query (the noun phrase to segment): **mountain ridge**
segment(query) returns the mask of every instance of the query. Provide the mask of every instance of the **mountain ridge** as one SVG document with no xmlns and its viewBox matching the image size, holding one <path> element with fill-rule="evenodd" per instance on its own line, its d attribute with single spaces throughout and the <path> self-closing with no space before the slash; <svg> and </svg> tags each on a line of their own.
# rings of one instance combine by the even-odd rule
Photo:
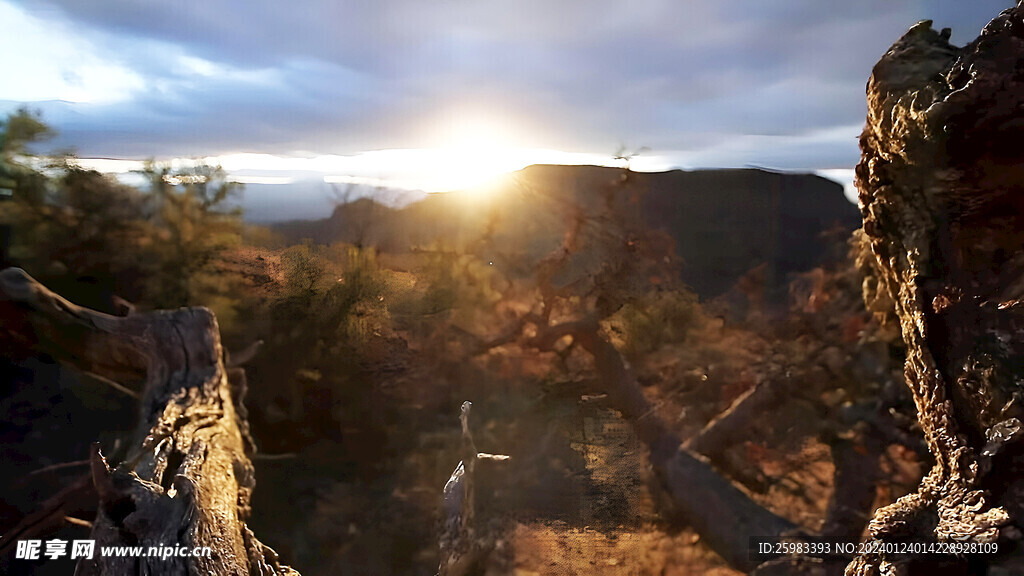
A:
<svg viewBox="0 0 1024 576">
<path fill-rule="evenodd" d="M 845 198 L 842 185 L 818 175 L 771 172 L 759 168 L 680 170 L 660 172 L 634 172 L 614 167 L 543 165 L 532 165 L 513 173 L 486 193 L 469 191 L 435 194 L 400 208 L 388 207 L 365 197 L 336 207 L 330 217 L 321 220 L 279 223 L 272 226 L 292 243 L 307 238 L 317 243 L 350 242 L 397 253 L 436 242 L 451 244 L 470 239 L 485 226 L 498 220 L 497 230 L 511 250 L 534 252 L 549 249 L 552 239 L 557 242 L 565 228 L 564 218 L 552 212 L 557 203 L 571 201 L 586 211 L 595 209 L 607 193 L 630 197 L 622 206 L 641 226 L 666 232 L 676 242 L 676 253 L 683 260 L 681 279 L 705 299 L 727 293 L 743 275 L 762 264 L 766 294 L 778 296 L 788 275 L 813 268 L 834 256 L 820 235 L 831 230 L 849 233 L 860 225 L 859 211 Z"/>
</svg>

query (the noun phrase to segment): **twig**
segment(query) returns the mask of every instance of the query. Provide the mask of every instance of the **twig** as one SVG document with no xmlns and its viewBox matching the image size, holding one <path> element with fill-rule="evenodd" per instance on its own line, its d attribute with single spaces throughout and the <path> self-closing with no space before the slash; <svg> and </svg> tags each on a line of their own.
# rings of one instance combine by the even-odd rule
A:
<svg viewBox="0 0 1024 576">
<path fill-rule="evenodd" d="M 108 385 L 112 388 L 129 396 L 137 400 L 142 399 L 138 392 L 134 391 L 115 381 L 93 372 L 86 371 L 82 371 L 83 374 L 95 380 Z"/>
<path fill-rule="evenodd" d="M 93 527 L 93 523 L 89 521 L 69 516 L 65 516 L 64 519 L 67 523 L 74 525 L 85 527 L 90 529 Z"/>
<path fill-rule="evenodd" d="M 81 466 L 85 466 L 89 464 L 89 459 L 69 462 L 59 463 L 51 465 L 32 471 L 27 474 L 30 476 L 40 474 L 56 470 Z"/>
</svg>

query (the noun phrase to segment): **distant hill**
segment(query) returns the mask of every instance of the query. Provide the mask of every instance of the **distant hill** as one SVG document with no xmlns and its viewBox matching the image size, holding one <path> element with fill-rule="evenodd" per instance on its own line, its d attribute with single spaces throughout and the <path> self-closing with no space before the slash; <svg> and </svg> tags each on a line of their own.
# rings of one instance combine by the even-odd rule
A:
<svg viewBox="0 0 1024 576">
<path fill-rule="evenodd" d="M 437 194 L 397 210 L 364 198 L 338 207 L 327 220 L 282 223 L 274 227 L 294 243 L 306 237 L 323 244 L 340 241 L 375 245 L 386 251 L 401 252 L 413 247 L 475 239 L 490 225 L 492 233 L 510 251 L 533 254 L 543 253 L 558 243 L 565 228 L 565 205 L 576 205 L 587 214 L 597 214 L 610 193 L 619 197 L 618 206 L 643 226 L 666 231 L 676 242 L 676 253 L 683 259 L 682 279 L 705 299 L 721 295 L 752 269 L 762 264 L 766 294 L 778 297 L 788 274 L 812 269 L 829 256 L 829 245 L 822 240 L 822 234 L 834 228 L 848 234 L 860 225 L 859 211 L 844 197 L 842 185 L 815 175 L 774 173 L 757 169 L 702 170 L 636 173 L 608 167 L 539 165 L 520 170 L 490 192 Z"/>
<path fill-rule="evenodd" d="M 244 191 L 241 202 L 246 220 L 253 223 L 262 223 L 313 218 L 329 213 L 332 209 L 332 190 L 329 184 L 324 182 L 322 177 L 300 179 L 287 185 L 248 183 L 244 184 Z"/>
</svg>

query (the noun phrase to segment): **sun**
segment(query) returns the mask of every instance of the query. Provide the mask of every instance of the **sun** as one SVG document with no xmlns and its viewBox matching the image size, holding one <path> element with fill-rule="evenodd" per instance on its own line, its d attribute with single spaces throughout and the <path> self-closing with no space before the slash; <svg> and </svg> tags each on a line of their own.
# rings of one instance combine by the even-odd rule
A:
<svg viewBox="0 0 1024 576">
<path fill-rule="evenodd" d="M 435 143 L 428 151 L 432 159 L 424 186 L 431 191 L 484 191 L 504 174 L 523 168 L 528 155 L 520 137 L 507 119 L 498 120 L 478 115 L 464 115 L 452 114 L 436 126 L 434 135 L 430 140 Z"/>
</svg>

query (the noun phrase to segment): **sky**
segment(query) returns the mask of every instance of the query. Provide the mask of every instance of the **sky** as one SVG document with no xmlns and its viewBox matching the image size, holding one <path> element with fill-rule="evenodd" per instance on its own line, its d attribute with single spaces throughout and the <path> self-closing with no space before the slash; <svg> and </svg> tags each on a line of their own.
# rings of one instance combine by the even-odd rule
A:
<svg viewBox="0 0 1024 576">
<path fill-rule="evenodd" d="M 857 139 L 865 118 L 864 87 L 873 64 L 914 22 L 931 18 L 936 28 L 951 27 L 956 45 L 971 41 L 989 19 L 1013 4 L 1012 0 L 863 0 L 835 2 L 816 0 L 515 0 L 344 0 L 174 0 L 0 0 L 0 114 L 27 103 L 60 133 L 50 147 L 73 150 L 81 159 L 209 158 L 224 165 L 241 181 L 272 187 L 305 178 L 432 191 L 472 185 L 495 174 L 533 163 L 610 164 L 618 151 L 639 152 L 630 165 L 639 170 L 755 166 L 788 171 L 815 171 L 849 185 L 858 156 Z M 90 165 L 125 171 L 131 164 L 106 161 Z"/>
</svg>

